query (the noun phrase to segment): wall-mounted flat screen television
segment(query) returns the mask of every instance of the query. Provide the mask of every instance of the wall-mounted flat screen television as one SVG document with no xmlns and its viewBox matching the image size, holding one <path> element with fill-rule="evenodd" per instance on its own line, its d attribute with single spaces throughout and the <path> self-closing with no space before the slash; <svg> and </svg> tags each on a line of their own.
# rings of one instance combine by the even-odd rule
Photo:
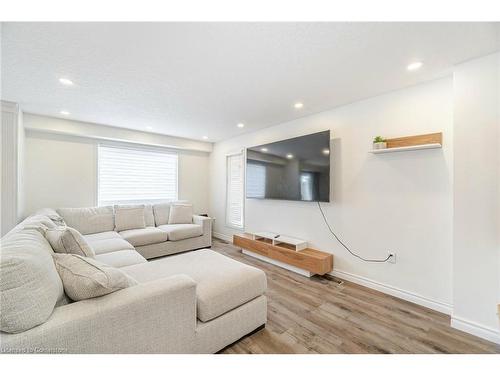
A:
<svg viewBox="0 0 500 375">
<path fill-rule="evenodd" d="M 248 148 L 246 164 L 246 197 L 257 199 L 270 199 L 330 202 L 330 131 L 321 132 Z"/>
</svg>

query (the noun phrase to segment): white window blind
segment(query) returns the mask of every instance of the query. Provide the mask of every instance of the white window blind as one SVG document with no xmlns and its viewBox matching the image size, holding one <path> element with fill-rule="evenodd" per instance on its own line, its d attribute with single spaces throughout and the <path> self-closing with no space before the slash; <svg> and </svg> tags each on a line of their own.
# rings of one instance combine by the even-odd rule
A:
<svg viewBox="0 0 500 375">
<path fill-rule="evenodd" d="M 246 173 L 247 178 L 246 191 L 247 198 L 264 198 L 266 190 L 266 167 L 261 164 L 252 163 L 248 163 Z"/>
<path fill-rule="evenodd" d="M 226 223 L 231 226 L 239 228 L 243 228 L 243 188 L 244 168 L 243 164 L 244 160 L 243 153 L 227 155 L 227 182 L 226 197 L 227 201 L 226 206 Z"/>
<path fill-rule="evenodd" d="M 98 205 L 157 202 L 162 201 L 177 200 L 178 192 L 178 158 L 177 154 L 160 151 L 99 145 L 98 150 Z"/>
</svg>

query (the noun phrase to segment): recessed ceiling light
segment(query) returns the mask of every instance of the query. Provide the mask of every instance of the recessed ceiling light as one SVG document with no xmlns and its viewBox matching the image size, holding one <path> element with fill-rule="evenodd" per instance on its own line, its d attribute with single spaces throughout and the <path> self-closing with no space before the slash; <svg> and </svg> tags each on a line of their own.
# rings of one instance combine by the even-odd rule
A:
<svg viewBox="0 0 500 375">
<path fill-rule="evenodd" d="M 237 126 L 239 128 L 243 128 L 245 125 L 242 123 L 238 123 Z"/>
<path fill-rule="evenodd" d="M 299 102 L 298 102 L 294 104 L 294 108 L 299 109 L 303 108 L 303 103 Z"/>
<path fill-rule="evenodd" d="M 59 82 L 64 85 L 68 86 L 72 86 L 74 83 L 70 79 L 64 78 L 59 78 Z"/>
<path fill-rule="evenodd" d="M 293 158 L 293 154 L 289 154 L 291 153 L 287 154 L 286 153 L 286 158 L 291 159 Z"/>
<path fill-rule="evenodd" d="M 70 115 L 70 112 L 65 110 L 64 110 L 60 111 L 61 116 L 62 115 L 66 115 L 64 116 Z"/>
<path fill-rule="evenodd" d="M 204 135 L 202 138 L 205 140 L 208 140 L 208 136 Z"/>
<path fill-rule="evenodd" d="M 146 126 L 146 130 L 153 130 L 153 127 L 149 126 Z"/>
<path fill-rule="evenodd" d="M 408 65 L 407 68 L 408 71 L 414 71 L 420 69 L 422 67 L 423 63 L 419 61 L 415 62 L 414 62 Z"/>
<path fill-rule="evenodd" d="M 263 152 L 267 152 L 268 150 L 268 149 L 264 147 L 265 148 L 261 148 L 262 153 Z"/>
<path fill-rule="evenodd" d="M 329 155 L 330 154 L 330 150 L 326 148 L 322 150 L 322 153 L 325 155 Z"/>
</svg>

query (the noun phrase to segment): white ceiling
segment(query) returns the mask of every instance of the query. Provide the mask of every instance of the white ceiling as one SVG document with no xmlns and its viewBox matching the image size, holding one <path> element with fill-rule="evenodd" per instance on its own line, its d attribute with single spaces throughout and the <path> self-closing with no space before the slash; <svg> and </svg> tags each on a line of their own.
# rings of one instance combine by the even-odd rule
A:
<svg viewBox="0 0 500 375">
<path fill-rule="evenodd" d="M 217 141 L 362 99 L 450 74 L 453 65 L 500 49 L 500 24 L 496 23 L 4 23 L 2 29 L 2 99 L 20 103 L 22 109 L 27 112 L 60 117 L 60 110 L 68 110 L 72 119 L 146 131 L 151 126 L 153 132 L 197 139 L 207 135 L 211 141 Z M 409 73 L 405 67 L 414 60 L 423 60 L 424 66 L 418 71 Z M 74 87 L 66 87 L 57 82 L 61 76 L 74 80 Z M 292 107 L 295 101 L 304 102 L 304 108 L 298 111 Z M 235 126 L 242 121 L 246 126 L 242 130 Z"/>
</svg>

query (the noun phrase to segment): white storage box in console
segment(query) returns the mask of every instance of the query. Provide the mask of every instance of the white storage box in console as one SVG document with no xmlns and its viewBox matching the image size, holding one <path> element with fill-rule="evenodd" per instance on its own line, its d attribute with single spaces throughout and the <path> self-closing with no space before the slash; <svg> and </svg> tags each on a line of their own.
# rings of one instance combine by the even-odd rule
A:
<svg viewBox="0 0 500 375">
<path fill-rule="evenodd" d="M 251 234 L 254 240 L 262 239 L 262 238 L 266 239 L 271 240 L 272 245 L 277 245 L 281 243 L 290 245 L 295 251 L 305 250 L 308 246 L 308 243 L 304 240 L 291 237 L 287 236 L 283 236 L 276 233 L 270 232 L 257 232 Z M 286 247 L 289 248 L 291 247 Z"/>
</svg>

